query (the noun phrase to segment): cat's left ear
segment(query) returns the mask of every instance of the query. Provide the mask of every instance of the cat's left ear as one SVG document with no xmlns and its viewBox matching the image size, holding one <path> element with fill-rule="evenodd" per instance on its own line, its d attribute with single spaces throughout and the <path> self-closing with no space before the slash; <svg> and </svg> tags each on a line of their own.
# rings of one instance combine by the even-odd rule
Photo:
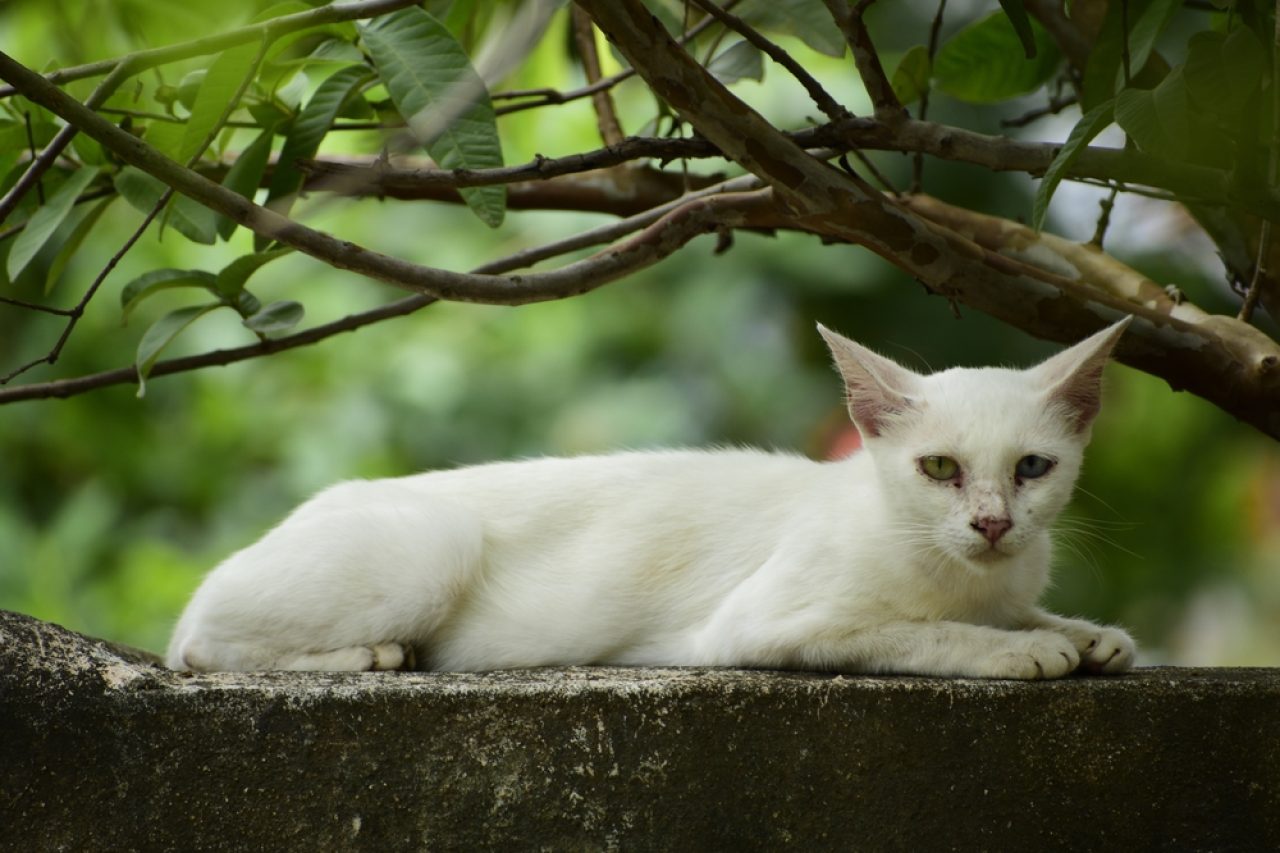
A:
<svg viewBox="0 0 1280 853">
<path fill-rule="evenodd" d="M 1045 388 L 1049 401 L 1063 405 L 1077 433 L 1088 429 L 1100 409 L 1103 369 L 1119 339 L 1132 320 L 1131 315 L 1100 331 L 1032 368 Z"/>
</svg>

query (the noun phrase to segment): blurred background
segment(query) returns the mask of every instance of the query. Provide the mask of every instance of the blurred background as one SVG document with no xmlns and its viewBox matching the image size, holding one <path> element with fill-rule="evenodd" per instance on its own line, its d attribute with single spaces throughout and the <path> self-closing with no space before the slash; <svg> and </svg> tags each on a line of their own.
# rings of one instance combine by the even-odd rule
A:
<svg viewBox="0 0 1280 853">
<path fill-rule="evenodd" d="M 444 305 L 270 358 L 152 380 L 141 400 L 129 385 L 72 398 L 0 406 L 0 605 L 84 632 L 157 651 L 202 574 L 323 486 L 344 478 L 389 476 L 503 458 L 664 446 L 753 445 L 829 457 L 846 428 L 838 384 L 813 325 L 821 321 L 916 369 L 985 364 L 1028 365 L 1058 349 L 968 310 L 954 311 L 868 251 L 787 235 L 741 235 L 724 255 L 705 237 L 655 268 L 577 299 L 519 308 Z M 1064 613 L 1126 624 L 1141 641 L 1143 663 L 1280 665 L 1280 446 L 1198 398 L 1173 392 L 1160 380 L 1114 364 L 1078 496 L 1063 521 L 1051 608 Z M 307 223 L 422 264 L 458 269 L 595 226 L 604 216 L 514 211 L 496 232 L 458 206 L 314 198 L 294 210 Z M 225 28 L 262 4 L 113 1 L 108 7 L 50 0 L 13 0 L 0 6 L 0 48 L 35 67 L 78 63 Z M 128 365 L 148 321 L 183 304 L 183 295 L 157 297 L 122 329 L 118 292 L 133 276 L 160 267 L 215 269 L 251 249 L 247 234 L 210 248 L 153 228 L 112 274 L 55 367 L 34 371 L 20 381 L 41 381 Z M 1124 197 L 1116 209 L 1106 248 L 1162 284 L 1175 283 L 1206 310 L 1234 312 L 1211 249 L 1197 240 L 1190 220 L 1167 204 Z M 400 297 L 396 290 L 290 255 L 253 280 L 263 299 L 296 299 L 307 306 L 307 325 L 326 321 Z M 593 149 L 599 145 L 590 105 L 585 102 L 517 114 L 500 122 L 508 164 Z M 1024 177 L 928 161 L 924 186 L 945 200 L 1014 219 L 1028 215 L 1034 183 Z M 48 300 L 71 304 L 142 218 L 117 201 Z M 561 11 L 528 61 L 495 88 L 581 86 Z M 48 351 L 62 326 L 54 319 L 0 305 L 0 373 Z M 815 111 L 781 70 L 769 66 L 763 83 L 743 80 L 734 90 L 782 126 L 802 127 Z M 1069 111 L 1012 131 L 1000 129 L 1000 112 L 978 110 L 938 96 L 931 117 L 979 130 L 1061 141 L 1078 116 Z M 1092 235 L 1101 191 L 1064 185 L 1054 200 L 1048 229 L 1083 241 Z M 889 67 L 927 25 L 935 4 L 904 3 L 881 15 L 875 31 Z M 216 312 L 183 335 L 166 356 L 240 345 L 253 340 L 231 312 Z M 868 107 L 850 64 L 783 41 L 853 111 Z M 634 80 L 615 92 L 627 132 L 642 133 L 656 113 L 652 96 Z M 368 133 L 327 141 L 325 151 L 377 153 L 380 140 Z M 905 186 L 910 164 L 899 155 L 876 155 L 879 166 Z M 42 298 L 43 275 L 5 285 L 15 297 Z M 949 19 L 958 27 L 979 4 L 960 2 Z M 690 170 L 733 172 L 727 163 L 698 162 Z M 1008 106 L 1006 118 L 1044 101 Z"/>
</svg>

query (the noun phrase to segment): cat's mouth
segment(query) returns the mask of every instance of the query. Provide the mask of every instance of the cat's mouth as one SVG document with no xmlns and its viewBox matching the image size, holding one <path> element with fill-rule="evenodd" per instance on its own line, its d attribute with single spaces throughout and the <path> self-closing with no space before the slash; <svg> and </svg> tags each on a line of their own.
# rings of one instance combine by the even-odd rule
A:
<svg viewBox="0 0 1280 853">
<path fill-rule="evenodd" d="M 998 548 L 994 543 L 975 550 L 969 554 L 970 559 L 981 564 L 993 564 L 1009 558 L 1013 555 Z"/>
</svg>

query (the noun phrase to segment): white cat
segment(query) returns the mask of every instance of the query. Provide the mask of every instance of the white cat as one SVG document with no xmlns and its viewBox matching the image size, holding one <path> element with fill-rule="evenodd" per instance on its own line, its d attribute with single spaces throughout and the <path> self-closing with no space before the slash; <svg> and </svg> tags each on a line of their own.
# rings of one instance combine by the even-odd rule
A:
<svg viewBox="0 0 1280 853">
<path fill-rule="evenodd" d="M 819 325 L 847 387 L 850 412 L 866 448 L 838 463 L 748 450 L 647 452 L 501 463 L 394 479 L 337 484 L 304 504 L 258 542 L 230 557 L 207 576 L 178 624 L 166 659 L 171 668 L 205 670 L 358 670 L 399 668 L 411 649 L 422 668 L 472 670 L 571 664 L 711 665 L 1022 679 L 1061 677 L 1075 670 L 1118 674 L 1133 665 L 1135 643 L 1121 630 L 1048 614 L 1035 604 L 1048 583 L 1051 523 L 1069 499 L 1099 403 L 1102 368 L 1127 318 L 1029 370 L 957 369 L 920 376 Z"/>
</svg>

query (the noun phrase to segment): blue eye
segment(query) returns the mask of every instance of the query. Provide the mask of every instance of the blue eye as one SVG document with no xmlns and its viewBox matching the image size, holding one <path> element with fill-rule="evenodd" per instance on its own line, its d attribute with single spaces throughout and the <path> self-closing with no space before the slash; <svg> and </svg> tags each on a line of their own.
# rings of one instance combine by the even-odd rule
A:
<svg viewBox="0 0 1280 853">
<path fill-rule="evenodd" d="M 1054 461 L 1045 457 L 1036 455 L 1026 455 L 1019 460 L 1015 468 L 1016 476 L 1021 479 L 1034 479 L 1042 477 L 1050 471 L 1055 465 Z"/>
</svg>

